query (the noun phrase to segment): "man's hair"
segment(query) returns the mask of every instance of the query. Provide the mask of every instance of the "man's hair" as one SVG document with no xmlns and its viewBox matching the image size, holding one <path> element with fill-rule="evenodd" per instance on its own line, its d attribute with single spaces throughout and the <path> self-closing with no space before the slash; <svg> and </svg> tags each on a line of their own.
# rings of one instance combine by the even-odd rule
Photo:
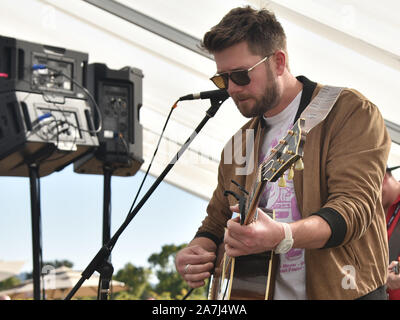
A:
<svg viewBox="0 0 400 320">
<path fill-rule="evenodd" d="M 262 56 L 272 54 L 277 50 L 284 50 L 287 54 L 286 43 L 286 35 L 281 25 L 273 13 L 265 9 L 256 10 L 247 5 L 246 7 L 234 8 L 224 16 L 220 22 L 204 35 L 202 45 L 208 52 L 213 53 L 223 50 L 241 42 L 246 41 L 249 47 L 250 52 Z"/>
</svg>

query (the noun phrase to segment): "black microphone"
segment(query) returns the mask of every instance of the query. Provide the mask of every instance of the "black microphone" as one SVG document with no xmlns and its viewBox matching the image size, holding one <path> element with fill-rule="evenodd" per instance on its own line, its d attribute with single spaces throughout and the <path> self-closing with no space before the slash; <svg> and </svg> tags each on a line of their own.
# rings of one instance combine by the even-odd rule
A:
<svg viewBox="0 0 400 320">
<path fill-rule="evenodd" d="M 230 97 L 226 89 L 217 89 L 219 90 L 206 91 L 198 93 L 188 95 L 180 97 L 178 101 L 188 100 L 203 99 L 212 99 L 225 100 Z"/>
</svg>

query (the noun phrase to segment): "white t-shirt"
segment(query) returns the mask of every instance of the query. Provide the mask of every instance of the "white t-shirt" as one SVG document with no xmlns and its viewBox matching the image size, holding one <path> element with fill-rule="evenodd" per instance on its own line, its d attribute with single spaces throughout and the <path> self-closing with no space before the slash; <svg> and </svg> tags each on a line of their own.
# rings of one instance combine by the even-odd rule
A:
<svg viewBox="0 0 400 320">
<path fill-rule="evenodd" d="M 307 299 L 305 287 L 305 272 L 304 249 L 292 248 L 289 252 L 280 255 L 280 263 L 276 277 L 274 296 L 274 300 L 294 300 L 292 299 L 302 300 Z M 276 221 L 289 223 L 301 219 L 301 216 L 298 207 L 294 189 L 293 181 L 287 179 L 287 172 L 285 172 L 286 187 L 283 188 L 278 186 L 278 182 L 271 183 L 267 182 L 266 187 L 260 198 L 259 207 L 264 207 L 275 210 Z M 260 147 L 259 154 L 259 163 L 261 163 L 266 156 L 268 156 L 271 148 L 278 144 L 279 140 L 286 136 L 288 131 L 292 126 L 300 103 L 301 91 L 290 104 L 279 114 L 272 117 L 264 118 L 268 131 Z"/>
</svg>

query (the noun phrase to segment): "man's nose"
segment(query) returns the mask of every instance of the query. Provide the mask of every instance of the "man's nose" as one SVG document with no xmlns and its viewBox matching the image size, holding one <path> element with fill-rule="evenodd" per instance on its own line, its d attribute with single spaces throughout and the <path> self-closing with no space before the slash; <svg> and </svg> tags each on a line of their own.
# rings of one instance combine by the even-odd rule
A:
<svg viewBox="0 0 400 320">
<path fill-rule="evenodd" d="M 227 90 L 230 95 L 237 93 L 243 90 L 243 86 L 240 86 L 235 83 L 229 78 L 228 81 L 228 88 Z"/>
</svg>

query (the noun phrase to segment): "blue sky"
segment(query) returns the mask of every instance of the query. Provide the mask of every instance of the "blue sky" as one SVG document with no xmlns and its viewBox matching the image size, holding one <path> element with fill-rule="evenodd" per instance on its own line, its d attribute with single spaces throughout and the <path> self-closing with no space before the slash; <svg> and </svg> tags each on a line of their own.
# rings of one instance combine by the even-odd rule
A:
<svg viewBox="0 0 400 320">
<path fill-rule="evenodd" d="M 40 179 L 41 185 L 41 211 L 43 260 L 47 261 L 67 259 L 74 263 L 74 269 L 83 270 L 102 246 L 103 186 L 103 175 L 78 174 L 73 171 L 74 166 L 70 165 L 61 171 L 53 173 Z M 133 220 L 119 239 L 112 253 L 112 262 L 116 272 L 129 262 L 137 266 L 146 266 L 148 257 L 153 253 L 159 252 L 164 244 L 179 244 L 190 241 L 204 217 L 207 204 L 206 201 L 187 192 L 163 182 L 158 187 Z M 28 177 L 0 177 L 0 260 L 26 260 L 22 271 L 32 271 L 32 255 L 30 189 Z M 144 175 L 140 170 L 136 175 L 129 177 L 111 177 L 111 220 L 112 224 L 111 235 L 118 229 L 125 219 Z M 137 203 L 156 179 L 149 174 Z M 147 170 L 146 162 L 141 169 Z"/>
</svg>

